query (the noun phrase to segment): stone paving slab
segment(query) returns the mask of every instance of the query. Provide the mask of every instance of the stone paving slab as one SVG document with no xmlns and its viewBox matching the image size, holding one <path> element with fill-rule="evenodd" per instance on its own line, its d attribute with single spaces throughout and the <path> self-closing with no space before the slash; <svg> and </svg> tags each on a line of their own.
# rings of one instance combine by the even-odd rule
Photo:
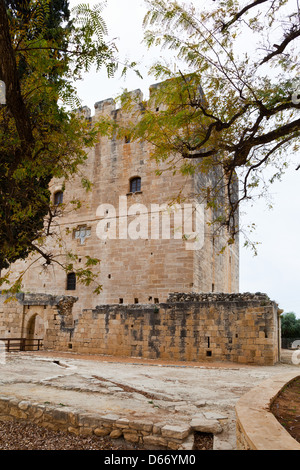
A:
<svg viewBox="0 0 300 470">
<path fill-rule="evenodd" d="M 299 366 L 285 363 L 281 363 L 274 366 L 249 366 L 221 363 L 210 364 L 186 363 L 165 363 L 158 361 L 138 361 L 103 357 L 89 358 L 71 354 L 61 354 L 48 352 L 28 353 L 7 353 L 4 364 L 0 364 L 0 396 L 14 398 L 20 403 L 34 403 L 41 406 L 54 406 L 59 410 L 77 410 L 88 415 L 101 416 L 114 421 L 114 434 L 128 420 L 134 424 L 132 430 L 141 425 L 144 433 L 148 432 L 147 426 L 151 426 L 158 435 L 157 440 L 171 436 L 184 440 L 187 436 L 187 429 L 204 429 L 215 434 L 215 449 L 236 449 L 235 422 L 235 406 L 239 398 L 249 390 L 263 381 L 289 371 L 299 371 Z M 153 436 L 148 436 L 148 441 L 153 441 Z"/>
</svg>

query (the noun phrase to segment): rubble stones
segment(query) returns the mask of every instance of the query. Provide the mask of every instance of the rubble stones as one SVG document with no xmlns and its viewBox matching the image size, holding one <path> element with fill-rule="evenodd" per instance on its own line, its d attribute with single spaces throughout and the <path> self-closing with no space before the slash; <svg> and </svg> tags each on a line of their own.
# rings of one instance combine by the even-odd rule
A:
<svg viewBox="0 0 300 470">
<path fill-rule="evenodd" d="M 234 302 L 232 301 L 240 302 L 257 301 L 261 301 L 271 303 L 270 299 L 266 294 L 258 292 L 256 293 L 193 293 L 195 292 L 187 293 L 180 293 L 176 292 L 174 293 L 170 293 L 168 297 L 167 302 Z"/>
<path fill-rule="evenodd" d="M 164 423 L 154 423 L 148 420 L 131 420 L 114 414 L 96 415 L 85 412 L 81 413 L 70 408 L 60 408 L 50 405 L 44 406 L 37 404 L 32 404 L 28 401 L 21 400 L 19 401 L 14 398 L 0 397 L 0 421 L 4 421 L 11 420 L 15 418 L 24 422 L 31 422 L 49 430 L 68 432 L 75 435 L 85 437 L 89 436 L 108 437 L 115 439 L 122 437 L 129 443 L 136 444 L 147 447 L 147 445 L 152 446 L 158 445 L 163 448 L 177 450 L 183 448 L 191 448 L 191 439 L 192 427 L 184 425 L 172 425 Z"/>
</svg>

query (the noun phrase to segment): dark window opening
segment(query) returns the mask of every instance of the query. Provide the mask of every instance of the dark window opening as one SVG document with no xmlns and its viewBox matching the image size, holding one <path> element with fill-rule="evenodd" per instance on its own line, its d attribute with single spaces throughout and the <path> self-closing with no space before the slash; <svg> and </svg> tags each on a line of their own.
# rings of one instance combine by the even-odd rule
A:
<svg viewBox="0 0 300 470">
<path fill-rule="evenodd" d="M 119 300 L 119 304 L 123 304 L 123 298 L 120 298 Z"/>
<path fill-rule="evenodd" d="M 139 303 L 138 298 L 135 298 L 134 301 L 135 304 L 138 304 Z"/>
<path fill-rule="evenodd" d="M 76 277 L 75 273 L 69 273 L 67 276 L 67 290 L 76 290 Z"/>
<path fill-rule="evenodd" d="M 157 304 L 159 303 L 159 299 L 158 298 L 154 298 L 154 303 Z"/>
<path fill-rule="evenodd" d="M 63 203 L 63 192 L 61 191 L 59 191 L 54 194 L 54 205 L 59 205 Z"/>
<path fill-rule="evenodd" d="M 212 355 L 212 351 L 206 351 L 206 355 L 207 357 L 211 357 Z"/>
<path fill-rule="evenodd" d="M 139 177 L 135 177 L 130 180 L 130 192 L 134 193 L 140 191 L 141 191 L 141 178 Z"/>
</svg>

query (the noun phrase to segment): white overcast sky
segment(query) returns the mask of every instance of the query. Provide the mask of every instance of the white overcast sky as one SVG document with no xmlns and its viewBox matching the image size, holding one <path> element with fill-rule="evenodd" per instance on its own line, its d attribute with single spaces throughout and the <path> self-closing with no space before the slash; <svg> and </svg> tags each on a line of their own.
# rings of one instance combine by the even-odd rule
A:
<svg viewBox="0 0 300 470">
<path fill-rule="evenodd" d="M 260 242 L 257 257 L 248 249 L 243 248 L 243 238 L 240 243 L 240 292 L 264 292 L 286 312 L 293 311 L 300 319 L 300 278 L 299 274 L 300 256 L 299 242 L 300 226 L 300 199 L 299 195 L 300 181 L 300 171 L 294 170 L 300 162 L 300 155 L 298 155 L 281 181 L 272 186 L 273 209 L 269 210 L 264 200 L 255 202 L 252 206 L 248 204 L 242 207 L 241 222 L 245 226 L 254 222 L 256 226 L 256 231 L 253 235 L 253 240 Z M 77 89 L 83 105 L 89 106 L 94 114 L 94 104 L 98 101 L 118 96 L 123 89 L 133 90 L 140 88 L 146 98 L 149 86 L 156 81 L 147 75 L 148 67 L 162 54 L 159 50 L 155 52 L 146 50 L 142 44 L 143 34 L 142 21 L 146 10 L 143 0 L 108 0 L 102 14 L 109 29 L 109 38 L 116 38 L 120 56 L 140 61 L 139 69 L 143 75 L 143 80 L 136 77 L 134 73 L 130 72 L 125 80 L 118 75 L 113 79 L 108 79 L 104 71 L 96 74 L 92 71 L 83 77 L 82 81 L 77 83 Z M 93 0 L 86 2 L 79 0 L 70 0 L 70 8 L 80 3 L 87 3 L 92 6 L 100 2 Z"/>
</svg>

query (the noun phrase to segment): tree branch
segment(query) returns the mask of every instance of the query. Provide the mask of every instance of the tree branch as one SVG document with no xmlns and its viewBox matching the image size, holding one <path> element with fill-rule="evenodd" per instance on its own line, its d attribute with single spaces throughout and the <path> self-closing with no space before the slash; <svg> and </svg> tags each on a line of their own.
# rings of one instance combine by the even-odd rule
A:
<svg viewBox="0 0 300 470">
<path fill-rule="evenodd" d="M 252 3 L 248 5 L 247 5 L 235 15 L 234 16 L 231 20 L 222 26 L 221 31 L 222 32 L 223 32 L 230 26 L 237 21 L 249 10 L 254 7 L 255 7 L 260 4 L 264 3 L 269 0 L 257 0 Z"/>
<path fill-rule="evenodd" d="M 288 45 L 291 42 L 300 36 L 300 29 L 296 30 L 291 29 L 290 33 L 287 35 L 280 45 L 276 45 L 276 50 L 270 53 L 261 61 L 259 65 L 261 65 L 265 63 L 275 56 L 282 53 Z"/>
<path fill-rule="evenodd" d="M 4 0 L 0 0 L 0 79 L 4 81 L 6 86 L 7 94 L 6 99 L 7 107 L 11 112 L 15 121 L 17 131 L 25 150 L 33 145 L 33 136 L 29 114 L 22 97 L 17 67 L 16 63 L 10 35 L 9 24 Z"/>
</svg>

